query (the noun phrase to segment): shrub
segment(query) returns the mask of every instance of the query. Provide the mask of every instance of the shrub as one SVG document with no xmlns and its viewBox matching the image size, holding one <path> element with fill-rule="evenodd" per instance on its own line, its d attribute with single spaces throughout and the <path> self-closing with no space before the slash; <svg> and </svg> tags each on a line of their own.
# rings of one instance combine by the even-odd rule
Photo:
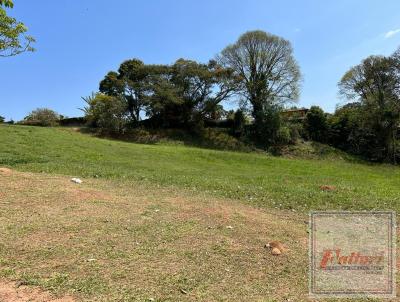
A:
<svg viewBox="0 0 400 302">
<path fill-rule="evenodd" d="M 0 116 L 0 123 L 4 123 L 5 119 L 3 116 Z"/>
<path fill-rule="evenodd" d="M 262 116 L 258 117 L 257 122 L 254 123 L 253 128 L 253 133 L 254 139 L 257 143 L 257 145 L 263 148 L 279 143 L 278 133 L 281 127 L 282 121 L 280 115 L 280 107 L 270 105 L 264 108 Z"/>
<path fill-rule="evenodd" d="M 60 126 L 67 126 L 65 127 L 72 126 L 84 126 L 87 122 L 87 121 L 85 117 L 74 117 L 72 118 L 61 118 L 59 122 Z"/>
<path fill-rule="evenodd" d="M 301 137 L 303 132 L 304 132 L 302 124 L 298 123 L 291 123 L 287 126 L 289 127 L 290 135 L 290 144 L 295 144 L 299 141 Z"/>
<path fill-rule="evenodd" d="M 320 142 L 325 142 L 326 140 L 328 129 L 327 117 L 321 108 L 317 106 L 312 106 L 307 113 L 304 125 L 310 139 Z"/>
<path fill-rule="evenodd" d="M 244 133 L 246 121 L 246 118 L 242 110 L 238 109 L 234 114 L 233 119 L 232 134 L 236 137 L 241 137 Z"/>
<path fill-rule="evenodd" d="M 35 110 L 34 110 L 27 116 L 26 116 L 22 122 L 22 124 L 27 125 L 37 126 L 41 126 L 46 127 L 59 125 L 58 124 L 60 118 L 59 114 L 54 111 L 50 109 L 44 108 L 39 108 Z"/>
<path fill-rule="evenodd" d="M 89 124 L 99 129 L 101 133 L 117 134 L 121 134 L 125 132 L 129 122 L 129 118 L 127 114 L 127 106 L 126 102 L 119 97 L 110 96 L 103 94 L 99 93 L 92 96 L 85 99 L 85 100 L 88 105 L 84 110 L 86 118 Z"/>
<path fill-rule="evenodd" d="M 205 129 L 204 120 L 201 115 L 196 115 L 193 117 L 193 121 L 189 122 L 187 126 L 189 130 L 190 133 L 196 136 L 203 136 L 204 134 Z"/>
<path fill-rule="evenodd" d="M 285 145 L 290 143 L 291 141 L 291 135 L 289 127 L 285 126 L 281 126 L 278 130 L 276 136 L 276 143 L 280 145 Z"/>
<path fill-rule="evenodd" d="M 247 152 L 251 150 L 251 146 L 246 145 L 242 142 L 228 133 L 229 132 L 222 129 L 218 129 L 206 128 L 202 136 L 203 137 L 198 138 L 198 145 L 204 147 L 216 149 L 226 150 L 239 151 L 243 151 Z"/>
</svg>

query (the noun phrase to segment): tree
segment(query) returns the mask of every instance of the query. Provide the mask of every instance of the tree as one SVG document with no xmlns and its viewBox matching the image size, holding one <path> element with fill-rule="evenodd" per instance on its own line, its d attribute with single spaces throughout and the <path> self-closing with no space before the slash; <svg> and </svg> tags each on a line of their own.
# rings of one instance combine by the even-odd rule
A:
<svg viewBox="0 0 400 302">
<path fill-rule="evenodd" d="M 0 116 L 0 123 L 4 123 L 5 119 L 3 116 Z"/>
<path fill-rule="evenodd" d="M 24 24 L 9 16 L 7 16 L 6 12 L 1 6 L 12 8 L 13 6 L 13 2 L 9 0 L 0 0 L 0 57 L 5 57 L 14 56 L 22 53 L 26 51 L 34 51 L 34 48 L 30 45 L 35 42 L 34 38 L 26 34 L 27 28 Z"/>
<path fill-rule="evenodd" d="M 83 110 L 85 113 L 85 117 L 90 124 L 100 130 L 100 132 L 105 133 L 121 134 L 125 132 L 127 125 L 129 121 L 127 110 L 127 105 L 125 101 L 122 97 L 118 96 L 111 96 L 99 93 L 86 98 L 83 98 L 88 105 Z"/>
<path fill-rule="evenodd" d="M 221 67 L 216 61 L 212 60 L 207 64 L 199 63 L 191 60 L 179 59 L 170 67 L 171 76 L 169 80 L 173 88 L 172 91 L 175 95 L 176 100 L 175 103 L 178 103 L 181 109 L 181 115 L 180 117 L 182 124 L 187 125 L 199 119 L 204 119 L 205 116 L 217 111 L 221 102 L 229 98 L 234 92 L 236 84 L 233 74 L 233 70 Z"/>
<path fill-rule="evenodd" d="M 211 106 L 207 109 L 205 113 L 205 117 L 206 119 L 215 120 L 220 120 L 224 117 L 225 117 L 227 113 L 224 109 L 224 107 L 220 104 L 216 104 L 218 105 Z"/>
<path fill-rule="evenodd" d="M 315 141 L 321 142 L 325 142 L 327 137 L 328 127 L 326 114 L 324 112 L 320 107 L 316 106 L 312 106 L 308 112 L 307 111 L 306 117 L 304 122 L 305 130 L 307 131 L 309 138 Z"/>
<path fill-rule="evenodd" d="M 47 127 L 50 126 L 56 126 L 58 123 L 60 118 L 59 114 L 52 110 L 47 108 L 39 108 L 35 110 L 34 110 L 27 115 L 22 122 L 23 124 L 30 125 Z"/>
<path fill-rule="evenodd" d="M 354 103 L 348 103 L 343 106 L 336 109 L 333 115 L 330 116 L 327 121 L 328 125 L 328 142 L 333 145 L 341 149 L 348 151 L 352 153 L 361 154 L 361 149 L 358 132 L 362 127 L 362 107 L 360 103 L 356 102 Z"/>
<path fill-rule="evenodd" d="M 0 0 L 0 6 L 4 6 L 6 7 L 13 8 L 13 1 L 9 0 Z"/>
<path fill-rule="evenodd" d="M 397 146 L 397 140 L 396 136 L 400 122 L 400 59 L 399 50 L 390 57 L 378 56 L 371 56 L 364 60 L 358 65 L 352 68 L 344 75 L 339 83 L 340 93 L 345 97 L 350 100 L 359 102 L 362 106 L 364 115 L 363 122 L 363 127 L 367 128 L 373 134 L 374 142 L 378 146 L 376 156 L 381 158 L 387 161 L 396 162 Z"/>
<path fill-rule="evenodd" d="M 148 75 L 147 69 L 143 62 L 137 59 L 124 61 L 120 66 L 118 72 L 109 72 L 100 84 L 100 92 L 101 92 L 110 96 L 117 96 L 123 99 L 127 105 L 126 107 L 132 121 L 136 125 L 140 120 L 140 114 L 145 108 L 146 102 L 144 97 L 147 85 L 146 85 L 145 81 Z"/>
<path fill-rule="evenodd" d="M 243 111 L 244 110 L 239 109 L 234 113 L 232 131 L 234 136 L 239 137 L 241 137 L 244 133 L 246 122 L 246 117 Z"/>
<path fill-rule="evenodd" d="M 252 114 L 256 128 L 256 135 L 260 138 L 264 135 L 262 132 L 268 123 L 266 118 L 274 110 L 279 108 L 288 101 L 292 101 L 298 99 L 299 89 L 299 84 L 301 77 L 298 65 L 293 56 L 293 51 L 290 42 L 280 37 L 261 31 L 250 31 L 240 36 L 237 42 L 225 48 L 218 57 L 219 62 L 224 66 L 233 69 L 236 75 L 240 77 L 241 81 L 236 90 L 245 97 L 250 103 L 252 107 Z"/>
<path fill-rule="evenodd" d="M 230 97 L 233 93 L 235 88 L 235 79 L 232 75 L 232 70 L 224 68 L 212 60 L 207 65 L 190 60 L 180 59 L 170 66 L 166 65 L 162 66 L 152 66 L 153 70 L 151 78 L 151 94 L 149 98 L 149 115 L 158 120 L 165 126 L 189 126 L 200 121 L 222 113 L 221 108 L 219 104 Z"/>
<path fill-rule="evenodd" d="M 179 59 L 172 65 L 146 65 L 140 60 L 134 59 L 123 62 L 117 72 L 109 72 L 100 84 L 100 92 L 110 96 L 121 96 L 127 104 L 127 108 L 134 123 L 138 123 L 142 114 L 146 113 L 157 126 L 188 126 L 218 112 L 218 105 L 233 94 L 235 87 L 235 79 L 232 75 L 233 71 L 222 67 L 215 61 L 211 61 L 206 65 L 189 60 Z"/>
</svg>

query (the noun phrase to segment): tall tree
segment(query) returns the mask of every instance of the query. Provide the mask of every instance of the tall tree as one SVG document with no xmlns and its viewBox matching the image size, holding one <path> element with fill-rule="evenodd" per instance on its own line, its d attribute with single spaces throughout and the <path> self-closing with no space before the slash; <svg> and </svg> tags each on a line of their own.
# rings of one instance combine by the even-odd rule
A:
<svg viewBox="0 0 400 302">
<path fill-rule="evenodd" d="M 110 96 L 115 96 L 122 97 L 127 104 L 127 109 L 134 123 L 138 123 L 141 117 L 141 113 L 145 108 L 146 102 L 144 97 L 146 88 L 147 86 L 145 81 L 148 75 L 147 69 L 143 62 L 137 59 L 133 59 L 123 62 L 120 66 L 118 72 L 109 72 L 101 82 L 99 91 Z"/>
<path fill-rule="evenodd" d="M 327 117 L 323 110 L 317 106 L 311 106 L 310 110 L 307 113 L 304 122 L 304 127 L 308 134 L 310 139 L 321 142 L 325 142 L 327 137 L 328 130 Z"/>
<path fill-rule="evenodd" d="M 208 64 L 204 64 L 189 60 L 179 59 L 172 65 L 146 65 L 140 60 L 134 59 L 123 62 L 117 72 L 109 72 L 100 84 L 100 92 L 110 96 L 122 96 L 125 100 L 133 121 L 138 122 L 142 113 L 146 113 L 151 118 L 155 125 L 172 126 L 189 125 L 193 122 L 203 119 L 207 115 L 215 111 L 220 103 L 228 98 L 234 93 L 237 79 L 232 75 L 233 70 L 224 68 L 212 60 Z"/>
<path fill-rule="evenodd" d="M 299 84 L 301 77 L 300 71 L 297 63 L 293 55 L 293 50 L 289 41 L 277 36 L 261 31 L 251 31 L 244 34 L 233 44 L 226 47 L 218 57 L 219 62 L 224 66 L 228 67 L 234 70 L 241 80 L 238 90 L 250 103 L 252 107 L 252 114 L 259 132 L 263 131 L 266 116 L 265 112 L 270 112 L 271 108 L 275 108 L 280 106 L 289 101 L 297 100 L 299 92 Z"/>
<path fill-rule="evenodd" d="M 190 60 L 180 59 L 170 66 L 157 67 L 161 72 L 155 79 L 153 87 L 154 93 L 151 99 L 151 108 L 160 110 L 154 115 L 158 115 L 167 123 L 172 122 L 173 124 L 188 125 L 195 123 L 211 115 L 217 111 L 221 102 L 227 99 L 234 93 L 237 79 L 233 75 L 233 70 L 221 67 L 216 61 L 212 60 L 207 64 L 200 63 Z"/>
<path fill-rule="evenodd" d="M 24 24 L 9 16 L 7 14 L 5 10 L 2 6 L 12 8 L 14 3 L 10 0 L 0 0 L 0 57 L 5 57 L 14 56 L 26 51 L 34 51 L 34 48 L 31 46 L 33 42 L 35 42 L 34 38 L 26 34 L 27 28 Z"/>
<path fill-rule="evenodd" d="M 179 98 L 181 98 L 186 111 L 184 118 L 184 124 L 196 119 L 196 116 L 201 119 L 207 114 L 213 112 L 222 101 L 230 97 L 234 91 L 235 87 L 235 80 L 232 76 L 232 70 L 223 68 L 212 59 L 208 64 L 204 64 L 189 60 L 178 59 L 172 67 L 172 76 L 171 81 L 176 89 Z"/>
<path fill-rule="evenodd" d="M 389 57 L 379 56 L 371 56 L 364 60 L 358 65 L 352 68 L 344 75 L 339 83 L 340 93 L 348 99 L 360 102 L 364 109 L 364 124 L 370 129 L 374 129 L 378 142 L 381 146 L 382 154 L 385 160 L 395 162 L 397 150 L 396 146 L 397 142 L 396 134 L 400 123 L 400 60 L 399 51 Z"/>
</svg>

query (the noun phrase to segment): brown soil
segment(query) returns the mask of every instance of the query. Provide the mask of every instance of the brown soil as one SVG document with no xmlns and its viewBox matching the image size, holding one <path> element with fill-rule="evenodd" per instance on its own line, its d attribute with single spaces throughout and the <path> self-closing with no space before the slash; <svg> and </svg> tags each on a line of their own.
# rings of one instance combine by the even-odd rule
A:
<svg viewBox="0 0 400 302">
<path fill-rule="evenodd" d="M 0 174 L 11 174 L 12 172 L 12 170 L 8 168 L 0 167 Z"/>
<path fill-rule="evenodd" d="M 323 191 L 335 191 L 336 189 L 336 187 L 331 185 L 324 185 L 320 186 L 320 189 Z"/>
<path fill-rule="evenodd" d="M 64 302 L 74 302 L 75 300 L 71 297 L 65 297 L 57 298 L 52 296 L 48 293 L 42 290 L 36 288 L 24 286 L 18 286 L 18 284 L 11 282 L 0 281 L 0 301 L 3 302 Z"/>
</svg>

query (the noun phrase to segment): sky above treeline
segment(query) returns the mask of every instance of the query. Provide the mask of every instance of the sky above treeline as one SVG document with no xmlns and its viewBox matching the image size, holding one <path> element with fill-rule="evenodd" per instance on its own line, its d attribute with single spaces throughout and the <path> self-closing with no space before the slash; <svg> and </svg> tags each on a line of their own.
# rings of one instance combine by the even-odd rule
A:
<svg viewBox="0 0 400 302">
<path fill-rule="evenodd" d="M 77 1 L 61 0 L 16 0 L 14 9 L 8 10 L 9 14 L 24 22 L 29 28 L 29 33 L 36 38 L 36 52 L 9 58 L 0 58 L 0 115 L 9 119 L 20 120 L 30 111 L 39 107 L 47 107 L 69 117 L 83 115 L 79 109 L 85 105 L 80 98 L 98 90 L 98 83 L 108 71 L 117 69 L 120 63 L 126 59 L 137 58 L 149 64 L 171 64 L 180 57 L 205 62 L 214 57 L 227 45 L 236 41 L 239 36 L 246 31 L 259 29 L 284 37 L 292 43 L 295 56 L 300 66 L 303 76 L 301 95 L 297 105 L 307 107 L 318 104 L 327 112 L 333 112 L 336 106 L 345 102 L 338 95 L 337 82 L 348 69 L 370 55 L 391 55 L 400 45 L 400 0 L 375 1 L 369 0 L 337 0 L 333 1 L 305 0 L 301 1 L 237 0 L 146 0 L 141 1 L 127 0 L 81 0 Z"/>
</svg>

